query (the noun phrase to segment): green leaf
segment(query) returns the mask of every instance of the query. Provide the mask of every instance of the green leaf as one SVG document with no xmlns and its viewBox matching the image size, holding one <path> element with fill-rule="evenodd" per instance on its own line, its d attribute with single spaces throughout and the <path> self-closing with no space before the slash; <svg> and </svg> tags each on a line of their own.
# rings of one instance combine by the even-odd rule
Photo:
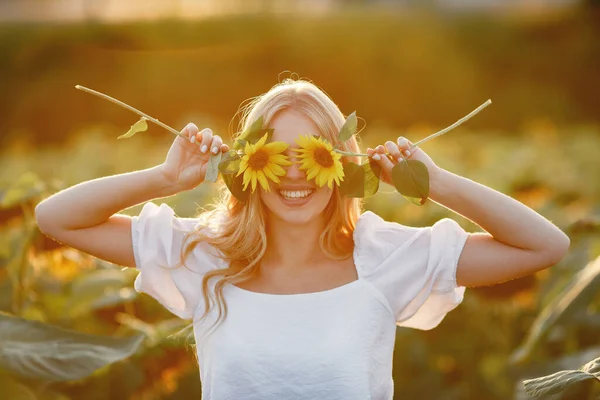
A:
<svg viewBox="0 0 600 400">
<path fill-rule="evenodd" d="M 365 171 L 364 180 L 364 197 L 368 197 L 376 194 L 379 188 L 379 184 L 382 171 L 382 168 L 378 163 L 369 161 L 362 165 Z"/>
<path fill-rule="evenodd" d="M 145 117 L 141 117 L 136 123 L 132 125 L 130 129 L 124 134 L 118 137 L 117 139 L 128 138 L 132 137 L 135 134 L 139 132 L 146 131 L 148 127 L 146 118 Z"/>
<path fill-rule="evenodd" d="M 236 176 L 239 170 L 239 166 L 242 158 L 233 150 L 231 150 L 225 154 L 219 165 L 219 169 L 222 175 L 224 181 L 230 191 L 239 201 L 244 202 L 247 200 L 249 193 L 243 190 L 243 174 Z"/>
<path fill-rule="evenodd" d="M 357 122 L 356 111 L 352 112 L 346 119 L 346 120 L 339 133 L 339 141 L 344 142 L 352 137 L 356 133 L 357 129 Z"/>
<path fill-rule="evenodd" d="M 77 380 L 88 376 L 98 369 L 131 356 L 138 349 L 144 337 L 140 335 L 129 337 L 112 337 L 86 334 L 39 322 L 27 320 L 0 312 L 0 369 L 4 369 L 23 377 L 55 382 Z"/>
<path fill-rule="evenodd" d="M 410 201 L 418 205 L 424 204 L 429 194 L 429 173 L 424 163 L 416 160 L 405 160 L 397 163 L 392 169 L 392 181 L 397 191 Z M 412 200 L 420 200 L 416 203 Z"/>
<path fill-rule="evenodd" d="M 243 191 L 243 174 L 236 177 L 235 174 L 223 174 L 222 177 L 231 193 L 241 202 L 246 202 L 249 195 L 249 190 Z"/>
<path fill-rule="evenodd" d="M 586 364 L 577 370 L 567 370 L 554 373 L 550 375 L 523 381 L 525 391 L 531 396 L 538 397 L 551 395 L 563 392 L 571 387 L 584 381 L 593 380 L 600 381 L 600 356 Z"/>
<path fill-rule="evenodd" d="M 234 150 L 231 150 L 226 153 L 224 153 L 222 158 L 219 164 L 218 168 L 221 174 L 228 174 L 237 173 L 239 169 L 239 163 L 241 159 L 240 155 Z"/>
<path fill-rule="evenodd" d="M 341 183 L 339 188 L 341 195 L 348 197 L 364 197 L 365 179 L 365 171 L 364 167 L 353 162 L 348 162 L 343 165 L 344 179 Z"/>
<path fill-rule="evenodd" d="M 68 305 L 69 315 L 72 317 L 78 317 L 95 310 L 124 303 L 135 299 L 139 295 L 132 287 L 137 272 L 133 269 L 129 269 L 122 271 L 119 269 L 96 269 L 81 275 L 72 282 L 71 289 L 71 294 Z"/>
<path fill-rule="evenodd" d="M 216 155 L 211 152 L 204 180 L 207 181 L 216 182 L 218 177 L 219 169 L 219 164 L 221 160 L 222 156 L 222 152 L 219 151 Z"/>
<path fill-rule="evenodd" d="M 247 142 L 253 144 L 260 140 L 265 133 L 268 133 L 267 141 L 271 140 L 274 129 L 262 127 L 263 123 L 263 118 L 261 115 L 257 120 L 252 123 L 245 131 L 241 133 L 234 143 L 232 148 L 235 150 L 239 150 L 243 148 Z"/>
<path fill-rule="evenodd" d="M 243 149 L 245 146 L 247 142 L 247 140 L 242 139 L 238 139 L 234 142 L 233 147 L 234 149 L 239 150 Z"/>
<path fill-rule="evenodd" d="M 581 310 L 586 308 L 591 303 L 598 292 L 600 292 L 600 256 L 592 261 L 584 268 L 574 275 L 568 285 L 549 302 L 533 323 L 531 328 L 523 344 L 517 348 L 510 358 L 511 362 L 517 364 L 523 363 L 531 359 L 535 349 L 540 346 L 553 327 L 559 324 L 564 325 Z"/>
</svg>

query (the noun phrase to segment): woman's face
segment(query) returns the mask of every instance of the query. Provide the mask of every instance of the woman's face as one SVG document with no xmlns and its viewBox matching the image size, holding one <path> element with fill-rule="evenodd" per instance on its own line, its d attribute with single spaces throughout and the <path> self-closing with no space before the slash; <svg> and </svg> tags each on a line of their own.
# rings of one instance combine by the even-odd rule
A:
<svg viewBox="0 0 600 400">
<path fill-rule="evenodd" d="M 314 179 L 307 181 L 305 171 L 300 169 L 296 152 L 290 149 L 299 148 L 295 140 L 300 135 L 319 135 L 318 128 L 311 119 L 293 110 L 284 110 L 276 114 L 268 127 L 274 129 L 272 141 L 286 142 L 289 146 L 285 153 L 293 164 L 285 167 L 286 175 L 280 177 L 279 185 L 269 179 L 270 193 L 261 188 L 260 193 L 262 200 L 271 216 L 295 224 L 302 224 L 322 217 L 323 212 L 331 198 L 333 191 L 325 185 L 321 189 L 317 186 Z"/>
</svg>

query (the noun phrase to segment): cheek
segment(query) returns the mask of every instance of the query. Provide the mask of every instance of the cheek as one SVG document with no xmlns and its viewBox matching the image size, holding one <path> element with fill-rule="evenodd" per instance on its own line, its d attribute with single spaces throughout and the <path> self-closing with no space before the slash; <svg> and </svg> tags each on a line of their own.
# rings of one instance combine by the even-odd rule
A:
<svg viewBox="0 0 600 400">
<path fill-rule="evenodd" d="M 333 196 L 333 189 L 329 189 L 326 185 L 322 188 L 318 189 L 318 193 L 314 193 L 318 196 L 315 196 L 318 201 L 320 206 L 325 207 L 331 200 Z"/>
</svg>

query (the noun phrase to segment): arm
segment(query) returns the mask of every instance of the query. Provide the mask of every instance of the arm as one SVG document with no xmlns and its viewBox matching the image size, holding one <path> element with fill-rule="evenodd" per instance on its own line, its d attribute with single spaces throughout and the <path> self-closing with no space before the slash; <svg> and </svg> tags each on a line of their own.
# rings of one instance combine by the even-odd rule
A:
<svg viewBox="0 0 600 400">
<path fill-rule="evenodd" d="M 467 241 L 460 258 L 457 269 L 457 283 L 461 286 L 478 286 L 498 283 L 533 273 L 556 264 L 564 257 L 570 245 L 570 239 L 560 229 L 538 213 L 511 197 L 483 185 L 440 168 L 431 175 L 430 184 L 430 199 L 452 210 L 479 225 L 489 233 L 473 233 Z"/>
<path fill-rule="evenodd" d="M 219 150 L 228 152 L 228 146 L 222 143 L 221 138 L 205 128 L 201 133 L 194 124 L 189 124 L 181 131 L 186 137 L 177 136 L 168 152 L 165 162 L 149 169 L 100 178 L 81 183 L 54 194 L 37 205 L 35 211 L 36 220 L 41 231 L 48 236 L 60 242 L 97 257 L 116 264 L 135 267 L 131 233 L 131 217 L 117 213 L 124 209 L 155 198 L 170 196 L 182 191 L 192 189 L 203 182 L 210 154 L 206 149 L 211 149 L 215 155 Z"/>
<path fill-rule="evenodd" d="M 368 149 L 367 153 L 382 166 L 385 173 L 382 180 L 391 184 L 391 170 L 401 156 L 400 151 L 407 157 L 423 162 L 428 170 L 430 187 L 429 198 L 435 202 L 450 209 L 477 224 L 489 233 L 472 233 L 467 240 L 458 262 L 456 279 L 458 285 L 471 287 L 495 284 L 530 274 L 549 267 L 557 263 L 564 257 L 570 245 L 570 239 L 560 229 L 535 211 L 507 195 L 438 167 L 428 155 L 418 147 L 411 148 L 411 143 L 407 139 L 400 137 L 397 143 L 389 141 L 372 149 Z M 410 147 L 412 153 L 405 154 Z M 386 156 L 386 149 L 391 157 Z"/>
<path fill-rule="evenodd" d="M 116 264 L 133 267 L 134 260 L 130 230 L 132 221 L 129 216 L 115 213 L 137 204 L 156 198 L 174 195 L 179 191 L 176 186 L 168 182 L 161 170 L 161 165 L 149 169 L 90 180 L 76 185 L 59 192 L 41 202 L 36 206 L 35 213 L 38 226 L 43 233 L 57 241 Z"/>
</svg>

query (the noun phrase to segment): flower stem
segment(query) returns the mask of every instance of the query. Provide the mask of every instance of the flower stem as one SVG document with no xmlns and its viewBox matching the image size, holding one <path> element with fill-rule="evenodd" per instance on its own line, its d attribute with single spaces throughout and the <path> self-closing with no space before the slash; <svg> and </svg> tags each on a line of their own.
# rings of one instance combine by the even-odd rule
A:
<svg viewBox="0 0 600 400">
<path fill-rule="evenodd" d="M 418 145 L 422 144 L 451 130 L 468 120 L 478 113 L 484 108 L 491 104 L 491 99 L 489 99 L 481 105 L 470 113 L 464 117 L 460 119 L 453 124 L 448 127 L 429 136 L 417 142 L 412 144 L 409 148 L 410 149 L 416 148 Z M 346 156 L 350 156 L 369 157 L 368 154 L 358 153 L 349 152 L 337 149 L 334 149 L 334 151 L 341 154 Z"/>
<path fill-rule="evenodd" d="M 337 149 L 334 149 L 334 151 L 340 154 L 347 156 L 357 156 L 368 157 L 368 154 L 357 153 L 349 152 Z"/>
<path fill-rule="evenodd" d="M 416 147 L 421 144 L 422 144 L 451 130 L 463 123 L 478 113 L 484 108 L 491 104 L 491 99 L 489 99 L 481 105 L 470 113 L 453 124 L 448 127 L 429 136 L 415 143 L 410 146 L 411 149 Z"/>
<path fill-rule="evenodd" d="M 80 85 L 76 85 L 75 88 L 95 95 L 110 101 L 116 104 L 128 109 L 154 123 L 168 130 L 176 135 L 180 136 L 186 139 L 188 139 L 186 136 L 171 127 L 152 117 L 140 111 L 129 105 L 111 97 L 107 95 L 88 88 Z"/>
</svg>

